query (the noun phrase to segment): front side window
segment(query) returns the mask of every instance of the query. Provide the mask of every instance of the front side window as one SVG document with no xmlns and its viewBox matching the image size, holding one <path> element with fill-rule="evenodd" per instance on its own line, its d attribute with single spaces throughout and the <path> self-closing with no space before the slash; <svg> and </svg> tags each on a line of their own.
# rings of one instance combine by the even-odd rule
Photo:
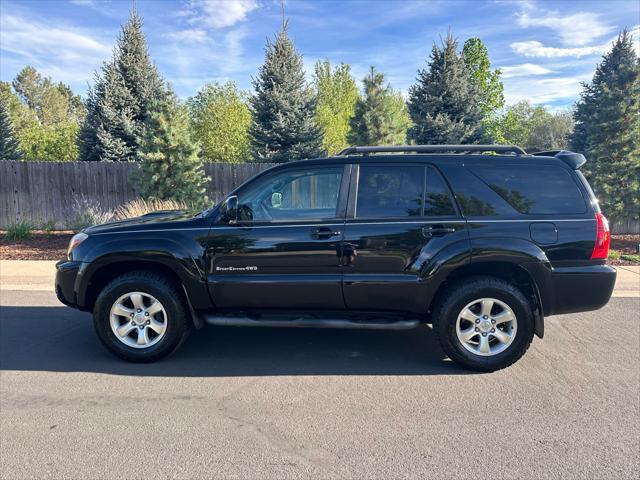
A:
<svg viewBox="0 0 640 480">
<path fill-rule="evenodd" d="M 396 166 L 380 165 L 361 165 L 358 182 L 358 189 L 356 205 L 356 218 L 397 218 L 417 216 L 422 216 L 424 180 L 424 167 L 400 165 Z"/>
<path fill-rule="evenodd" d="M 332 167 L 278 172 L 259 180 L 238 195 L 238 215 L 240 220 L 245 221 L 263 222 L 310 221 L 335 218 L 343 171 L 343 167 Z"/>
</svg>

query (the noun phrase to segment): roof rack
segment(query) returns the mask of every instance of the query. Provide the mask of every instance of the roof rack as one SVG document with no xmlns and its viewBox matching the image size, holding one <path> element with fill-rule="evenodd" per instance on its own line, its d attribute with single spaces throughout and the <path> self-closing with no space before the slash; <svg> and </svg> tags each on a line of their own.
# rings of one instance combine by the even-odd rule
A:
<svg viewBox="0 0 640 480">
<path fill-rule="evenodd" d="M 400 146 L 354 146 L 348 147 L 337 154 L 337 156 L 358 155 L 367 155 L 377 153 L 393 153 L 404 152 L 427 153 L 448 153 L 453 152 L 458 153 L 481 152 L 510 153 L 517 155 L 528 155 L 523 148 L 513 145 L 402 145 Z"/>
<path fill-rule="evenodd" d="M 586 158 L 582 154 L 564 150 L 555 150 L 551 151 L 547 151 L 532 153 L 533 156 L 541 156 L 554 157 L 562 161 L 568 165 L 575 170 L 580 169 L 586 162 Z"/>
</svg>

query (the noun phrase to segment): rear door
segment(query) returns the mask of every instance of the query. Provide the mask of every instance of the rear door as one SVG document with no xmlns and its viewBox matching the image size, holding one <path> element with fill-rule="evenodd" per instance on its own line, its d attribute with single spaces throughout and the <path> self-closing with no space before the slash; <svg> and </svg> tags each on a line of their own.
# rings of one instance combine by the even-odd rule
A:
<svg viewBox="0 0 640 480">
<path fill-rule="evenodd" d="M 346 305 L 351 310 L 400 311 L 425 313 L 425 290 L 429 288 L 428 281 L 423 281 L 423 274 L 427 265 L 443 248 L 454 242 L 468 240 L 465 224 L 453 202 L 452 197 L 441 175 L 434 166 L 417 163 L 363 163 L 359 165 L 354 165 L 350 190 L 342 258 L 344 266 L 343 287 Z"/>
</svg>

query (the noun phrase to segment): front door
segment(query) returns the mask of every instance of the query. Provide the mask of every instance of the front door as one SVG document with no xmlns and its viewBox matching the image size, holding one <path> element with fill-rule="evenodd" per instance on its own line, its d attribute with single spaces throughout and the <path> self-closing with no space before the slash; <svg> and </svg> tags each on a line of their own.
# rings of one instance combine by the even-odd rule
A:
<svg viewBox="0 0 640 480">
<path fill-rule="evenodd" d="M 371 163 L 354 166 L 343 250 L 345 303 L 350 310 L 388 310 L 421 313 L 426 311 L 426 290 L 430 286 L 424 280 L 424 272 L 439 252 L 447 246 L 459 241 L 468 242 L 464 221 L 459 214 L 448 189 L 439 173 L 434 167 L 421 164 L 404 164 L 399 162 L 393 164 Z"/>
<path fill-rule="evenodd" d="M 238 224 L 219 223 L 211 228 L 208 241 L 208 282 L 213 301 L 217 308 L 222 309 L 343 309 L 344 305 L 341 284 L 341 245 L 344 229 L 349 166 L 328 164 L 275 170 L 251 182 L 237 192 L 239 219 Z"/>
</svg>

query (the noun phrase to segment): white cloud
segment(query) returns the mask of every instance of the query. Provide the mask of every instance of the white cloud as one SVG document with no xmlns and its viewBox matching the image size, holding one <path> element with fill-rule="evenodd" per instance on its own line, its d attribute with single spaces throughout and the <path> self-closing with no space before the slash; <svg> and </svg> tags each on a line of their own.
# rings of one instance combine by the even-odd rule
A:
<svg viewBox="0 0 640 480">
<path fill-rule="evenodd" d="M 562 48 L 545 46 L 540 41 L 533 41 L 514 42 L 509 45 L 516 53 L 529 57 L 557 58 L 558 57 L 574 57 L 578 58 L 589 55 L 600 54 L 606 50 L 608 44 L 595 46 L 568 48 Z"/>
<path fill-rule="evenodd" d="M 95 0 L 69 0 L 70 3 L 80 6 L 91 6 L 95 5 Z"/>
<path fill-rule="evenodd" d="M 86 82 L 101 62 L 111 54 L 111 45 L 95 38 L 83 30 L 61 26 L 54 27 L 47 23 L 34 22 L 18 16 L 7 15 L 0 17 L 0 51 L 2 51 L 2 62 L 5 66 L 12 62 L 18 61 L 23 64 L 31 64 L 44 74 L 53 76 L 55 80 L 67 82 Z"/>
<path fill-rule="evenodd" d="M 527 57 L 553 58 L 566 57 L 572 57 L 579 58 L 591 55 L 600 55 L 609 51 L 613 43 L 617 37 L 612 37 L 610 40 L 599 45 L 569 48 L 549 47 L 538 41 L 514 42 L 510 44 L 511 49 L 518 53 Z M 640 25 L 637 25 L 630 29 L 630 33 L 633 39 L 636 51 L 640 54 Z"/>
<path fill-rule="evenodd" d="M 206 42 L 207 38 L 207 33 L 205 30 L 196 28 L 197 29 L 190 29 L 166 33 L 164 36 L 169 39 L 179 42 L 194 43 L 202 43 Z"/>
<path fill-rule="evenodd" d="M 604 23 L 600 20 L 599 16 L 593 13 L 582 12 L 566 16 L 561 16 L 556 12 L 549 12 L 539 16 L 533 16 L 528 12 L 521 12 L 517 17 L 518 24 L 524 28 L 537 26 L 551 29 L 558 35 L 562 43 L 567 46 L 583 46 L 588 44 L 593 40 L 609 34 L 614 31 L 615 27 Z"/>
<path fill-rule="evenodd" d="M 553 73 L 553 71 L 539 65 L 530 63 L 524 63 L 524 64 L 500 67 L 502 74 L 502 78 L 508 78 L 525 76 L 538 75 L 544 75 L 548 74 Z"/>
<path fill-rule="evenodd" d="M 203 27 L 217 29 L 231 26 L 246 19 L 248 13 L 259 7 L 256 0 L 190 0 L 187 9 L 182 14 L 189 18 L 190 23 L 201 25 Z"/>
<path fill-rule="evenodd" d="M 581 82 L 588 81 L 592 78 L 592 71 L 578 75 L 574 75 L 567 77 L 560 77 L 535 79 L 524 77 L 514 78 L 504 84 L 505 90 L 505 99 L 507 104 L 513 104 L 523 100 L 528 100 L 533 104 L 547 104 L 553 102 L 564 100 L 568 103 L 572 103 L 579 94 L 582 88 Z"/>
<path fill-rule="evenodd" d="M 244 41 L 248 31 L 242 26 L 223 32 L 209 32 L 203 42 L 190 42 L 186 43 L 179 41 L 174 37 L 173 42 L 165 43 L 159 48 L 158 62 L 164 70 L 172 72 L 171 81 L 178 93 L 184 96 L 192 94 L 205 83 L 213 81 L 219 81 L 223 82 L 229 80 L 249 79 L 251 74 L 255 72 L 261 60 L 262 56 L 246 58 L 244 50 Z"/>
</svg>

